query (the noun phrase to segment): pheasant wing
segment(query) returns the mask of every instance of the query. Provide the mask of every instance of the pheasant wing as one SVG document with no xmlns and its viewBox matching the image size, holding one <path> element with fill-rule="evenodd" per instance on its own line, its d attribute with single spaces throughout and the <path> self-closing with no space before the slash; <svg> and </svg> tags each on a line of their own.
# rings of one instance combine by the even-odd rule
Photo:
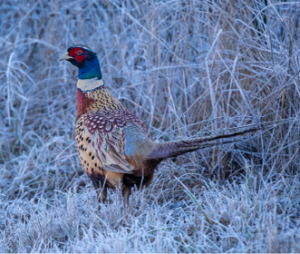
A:
<svg viewBox="0 0 300 254">
<path fill-rule="evenodd" d="M 89 112 L 83 115 L 77 122 L 78 129 L 81 133 L 77 141 L 81 162 L 85 170 L 89 174 L 93 173 L 90 167 L 86 165 L 85 160 L 91 165 L 97 165 L 97 169 L 105 170 L 117 173 L 121 173 L 132 174 L 133 167 L 126 161 L 124 148 L 125 146 L 125 136 L 123 128 L 126 124 L 126 120 L 119 112 L 109 111 L 98 111 L 96 112 Z"/>
</svg>

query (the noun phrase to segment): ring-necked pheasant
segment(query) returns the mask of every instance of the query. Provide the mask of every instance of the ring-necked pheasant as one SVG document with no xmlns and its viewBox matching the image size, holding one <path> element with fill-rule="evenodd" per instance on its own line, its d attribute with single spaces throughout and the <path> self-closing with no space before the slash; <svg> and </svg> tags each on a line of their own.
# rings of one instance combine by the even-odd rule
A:
<svg viewBox="0 0 300 254">
<path fill-rule="evenodd" d="M 77 111 L 75 133 L 78 152 L 81 164 L 85 171 L 91 179 L 94 186 L 97 191 L 97 197 L 99 201 L 105 201 L 107 194 L 107 188 L 115 188 L 121 184 L 123 196 L 128 197 L 133 186 L 147 186 L 151 183 L 154 173 L 155 167 L 165 158 L 173 157 L 205 147 L 205 143 L 225 138 L 228 138 L 257 130 L 257 128 L 248 129 L 230 134 L 216 136 L 202 137 L 171 142 L 159 143 L 154 142 L 147 133 L 147 129 L 141 120 L 122 105 L 106 88 L 103 83 L 99 62 L 96 53 L 86 46 L 76 45 L 69 48 L 66 54 L 59 59 L 66 60 L 79 68 L 77 87 Z"/>
</svg>

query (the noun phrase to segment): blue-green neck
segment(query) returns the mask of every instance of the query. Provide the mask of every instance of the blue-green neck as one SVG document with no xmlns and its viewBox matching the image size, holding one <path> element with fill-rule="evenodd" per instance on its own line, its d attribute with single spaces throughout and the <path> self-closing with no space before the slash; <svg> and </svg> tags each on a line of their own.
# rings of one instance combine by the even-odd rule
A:
<svg viewBox="0 0 300 254">
<path fill-rule="evenodd" d="M 79 68 L 79 72 L 78 77 L 80 79 L 88 79 L 95 78 L 102 79 L 102 75 L 101 73 L 99 61 L 97 57 L 96 57 L 92 59 L 88 59 L 88 60 L 84 62 L 83 66 Z"/>
</svg>

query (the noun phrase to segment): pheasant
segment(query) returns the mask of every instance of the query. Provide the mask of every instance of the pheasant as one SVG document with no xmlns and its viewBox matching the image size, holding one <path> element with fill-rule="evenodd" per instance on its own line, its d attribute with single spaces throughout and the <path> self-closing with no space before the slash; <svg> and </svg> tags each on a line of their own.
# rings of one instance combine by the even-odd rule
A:
<svg viewBox="0 0 300 254">
<path fill-rule="evenodd" d="M 159 143 L 154 142 L 149 135 L 144 124 L 138 117 L 123 106 L 107 89 L 104 85 L 97 55 L 88 46 L 76 45 L 68 48 L 67 53 L 60 58 L 60 60 L 66 60 L 79 68 L 77 87 L 77 112 L 75 130 L 75 134 L 78 153 L 82 167 L 92 181 L 97 193 L 97 198 L 99 202 L 103 202 L 107 196 L 107 188 L 115 189 L 117 186 L 121 186 L 123 196 L 128 198 L 133 186 L 148 186 L 152 181 L 155 167 L 165 158 L 173 157 L 205 147 L 205 143 L 213 141 L 240 135 L 257 130 L 257 128 L 252 128 L 242 131 L 229 134 L 216 136 L 202 137 L 171 142 Z"/>
</svg>

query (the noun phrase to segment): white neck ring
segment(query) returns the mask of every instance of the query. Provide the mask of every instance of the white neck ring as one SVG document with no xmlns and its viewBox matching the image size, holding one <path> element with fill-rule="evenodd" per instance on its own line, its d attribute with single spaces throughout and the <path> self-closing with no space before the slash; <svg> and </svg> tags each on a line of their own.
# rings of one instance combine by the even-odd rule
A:
<svg viewBox="0 0 300 254">
<path fill-rule="evenodd" d="M 104 85 L 102 79 L 92 78 L 94 79 L 78 79 L 77 85 L 77 89 L 78 88 L 83 91 L 89 91 Z"/>
</svg>

